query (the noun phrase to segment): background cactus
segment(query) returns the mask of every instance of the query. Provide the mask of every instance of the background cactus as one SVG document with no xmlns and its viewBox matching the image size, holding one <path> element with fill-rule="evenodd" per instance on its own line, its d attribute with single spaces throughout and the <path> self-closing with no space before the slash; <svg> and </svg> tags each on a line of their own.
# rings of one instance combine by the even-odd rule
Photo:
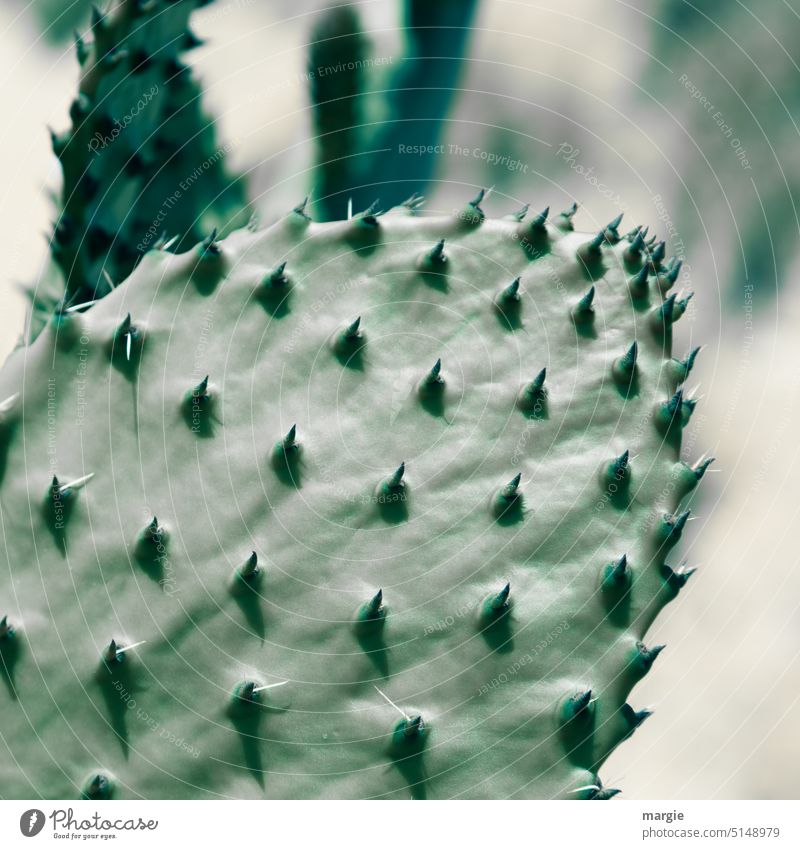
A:
<svg viewBox="0 0 800 849">
<path fill-rule="evenodd" d="M 620 233 L 618 219 L 597 234 L 573 231 L 574 210 L 486 219 L 481 194 L 454 215 L 422 217 L 417 200 L 379 217 L 369 211 L 328 225 L 311 222 L 302 205 L 261 233 L 242 228 L 220 243 L 211 236 L 184 254 L 150 251 L 127 281 L 87 310 L 57 311 L 33 345 L 15 352 L 0 374 L 4 563 L 0 572 L 3 747 L 0 776 L 6 796 L 309 797 L 517 797 L 610 798 L 596 774 L 605 759 L 650 713 L 627 705 L 627 696 L 661 651 L 643 642 L 648 626 L 691 574 L 669 558 L 689 518 L 685 503 L 708 464 L 680 458 L 680 435 L 696 402 L 681 390 L 694 358 L 672 359 L 672 326 L 686 308 L 659 243 Z"/>
<path fill-rule="evenodd" d="M 470 34 L 479 0 L 440 0 L 435 4 L 422 0 L 406 0 L 402 5 L 405 54 L 399 59 L 372 55 L 357 12 L 352 6 L 335 6 L 319 15 L 312 33 L 308 67 L 314 136 L 317 148 L 316 182 L 313 191 L 320 217 L 334 220 L 345 216 L 349 201 L 356 209 L 365 208 L 378 196 L 386 208 L 402 203 L 411 192 L 423 193 L 437 166 L 435 156 L 410 156 L 403 150 L 432 147 L 442 140 L 443 128 L 457 92 Z"/>
<path fill-rule="evenodd" d="M 191 12 L 209 0 L 160 1 L 144 4 L 137 0 L 116 0 L 105 15 L 94 6 L 90 31 L 86 37 L 76 34 L 76 55 L 81 68 L 78 93 L 70 108 L 71 128 L 63 133 L 52 132 L 53 148 L 63 171 L 60 207 L 51 242 L 53 266 L 30 292 L 34 307 L 30 332 L 33 337 L 66 289 L 66 303 L 79 303 L 101 297 L 130 273 L 141 256 L 164 236 L 170 239 L 172 250 L 184 249 L 198 240 L 205 227 L 229 225 L 231 216 L 243 213 L 244 199 L 242 184 L 225 173 L 226 146 L 217 142 L 213 123 L 203 112 L 199 88 L 182 56 L 200 43 L 188 27 Z"/>
</svg>

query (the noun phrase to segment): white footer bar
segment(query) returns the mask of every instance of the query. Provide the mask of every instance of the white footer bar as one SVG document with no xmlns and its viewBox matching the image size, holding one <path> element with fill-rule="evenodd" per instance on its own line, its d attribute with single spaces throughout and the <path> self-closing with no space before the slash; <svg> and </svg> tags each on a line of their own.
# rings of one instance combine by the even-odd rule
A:
<svg viewBox="0 0 800 849">
<path fill-rule="evenodd" d="M 292 848 L 298 846 L 357 849 L 361 844 L 388 849 L 415 849 L 419 847 L 489 847 L 497 845 L 535 849 L 539 847 L 579 847 L 621 849 L 628 847 L 800 847 L 800 803 L 793 801 L 642 802 L 617 799 L 606 802 L 487 802 L 453 801 L 448 802 L 224 801 L 184 802 L 151 801 L 87 802 L 0 801 L 0 847 L 65 844 L 165 847 L 176 849 L 243 846 Z"/>
</svg>

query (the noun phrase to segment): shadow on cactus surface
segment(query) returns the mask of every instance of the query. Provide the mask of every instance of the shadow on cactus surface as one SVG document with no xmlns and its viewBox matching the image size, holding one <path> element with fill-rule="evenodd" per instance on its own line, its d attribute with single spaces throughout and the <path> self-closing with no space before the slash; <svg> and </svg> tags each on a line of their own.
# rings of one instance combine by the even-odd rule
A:
<svg viewBox="0 0 800 849">
<path fill-rule="evenodd" d="M 60 798 L 612 798 L 598 775 L 603 762 L 651 713 L 627 703 L 632 688 L 650 670 L 662 647 L 645 643 L 647 628 L 690 578 L 672 551 L 688 528 L 689 501 L 710 460 L 680 461 L 681 433 L 696 403 L 682 388 L 697 352 L 673 358 L 672 331 L 691 295 L 672 292 L 678 273 L 663 244 L 615 219 L 596 234 L 575 229 L 576 210 L 486 214 L 494 199 L 481 192 L 451 214 L 426 213 L 421 197 L 336 221 L 312 221 L 304 202 L 263 229 L 252 223 L 223 237 L 210 229 L 187 250 L 159 242 L 97 302 L 60 301 L 33 342 L 13 353 L 0 374 L 0 489 L 6 562 L 0 580 L 0 653 L 3 747 L 0 775 L 4 796 Z"/>
</svg>

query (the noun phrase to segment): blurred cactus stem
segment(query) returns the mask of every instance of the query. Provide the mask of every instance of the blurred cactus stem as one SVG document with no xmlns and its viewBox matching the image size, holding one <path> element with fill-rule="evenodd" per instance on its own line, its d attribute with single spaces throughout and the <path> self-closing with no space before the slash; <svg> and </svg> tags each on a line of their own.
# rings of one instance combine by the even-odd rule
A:
<svg viewBox="0 0 800 849">
<path fill-rule="evenodd" d="M 350 6 L 337 6 L 321 13 L 312 32 L 309 59 L 309 72 L 314 134 L 317 144 L 314 193 L 317 217 L 329 220 L 344 217 L 350 203 L 353 209 L 364 209 L 378 196 L 385 208 L 400 204 L 414 190 L 422 191 L 434 175 L 437 158 L 433 155 L 411 157 L 404 151 L 426 149 L 439 143 L 457 92 L 479 0 L 405 0 L 403 14 L 405 53 L 401 58 L 372 56 L 356 10 Z"/>
</svg>

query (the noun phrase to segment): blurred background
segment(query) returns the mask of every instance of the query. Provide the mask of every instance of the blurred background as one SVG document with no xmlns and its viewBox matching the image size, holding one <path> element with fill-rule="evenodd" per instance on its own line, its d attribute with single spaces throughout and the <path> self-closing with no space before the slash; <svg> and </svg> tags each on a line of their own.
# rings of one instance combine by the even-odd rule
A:
<svg viewBox="0 0 800 849">
<path fill-rule="evenodd" d="M 435 57 L 430 108 L 446 110 L 438 124 L 417 113 L 416 138 L 443 144 L 441 152 L 424 157 L 378 159 L 372 167 L 388 183 L 365 193 L 410 195 L 427 177 L 427 209 L 452 209 L 481 187 L 495 187 L 483 207 L 493 216 L 513 212 L 524 203 L 561 210 L 578 199 L 577 227 L 592 231 L 624 211 L 627 228 L 646 223 L 684 263 L 679 286 L 697 293 L 679 327 L 675 354 L 705 345 L 692 375 L 703 398 L 684 440 L 687 457 L 695 460 L 702 448 L 717 457 L 684 550 L 688 563 L 700 567 L 691 587 L 659 619 L 648 642 L 668 644 L 655 671 L 637 689 L 635 702 L 657 712 L 604 766 L 603 780 L 633 798 L 796 798 L 800 740 L 794 725 L 800 694 L 800 559 L 793 537 L 800 499 L 797 423 L 800 419 L 800 318 L 798 186 L 800 179 L 800 4 L 795 0 L 655 0 L 638 8 L 621 0 L 459 0 L 466 24 L 432 40 L 417 32 L 416 50 Z M 315 126 L 310 109 L 309 42 L 340 23 L 323 0 L 216 0 L 195 13 L 194 32 L 205 41 L 190 56 L 231 172 L 247 174 L 251 204 L 266 222 L 298 203 L 314 184 Z M 22 334 L 28 302 L 21 289 L 43 279 L 61 175 L 46 127 L 64 129 L 78 83 L 72 28 L 87 29 L 90 4 L 81 0 L 4 0 L 0 7 L 0 73 L 4 110 L 0 134 L 3 168 L 0 211 L 0 357 L 5 357 Z M 388 142 L 380 136 L 388 75 L 414 71 L 400 2 L 365 0 L 351 4 L 361 17 L 360 47 L 371 59 L 360 75 L 373 93 L 365 123 L 374 123 L 367 159 Z M 346 197 L 316 192 L 312 215 L 345 215 Z"/>
</svg>

